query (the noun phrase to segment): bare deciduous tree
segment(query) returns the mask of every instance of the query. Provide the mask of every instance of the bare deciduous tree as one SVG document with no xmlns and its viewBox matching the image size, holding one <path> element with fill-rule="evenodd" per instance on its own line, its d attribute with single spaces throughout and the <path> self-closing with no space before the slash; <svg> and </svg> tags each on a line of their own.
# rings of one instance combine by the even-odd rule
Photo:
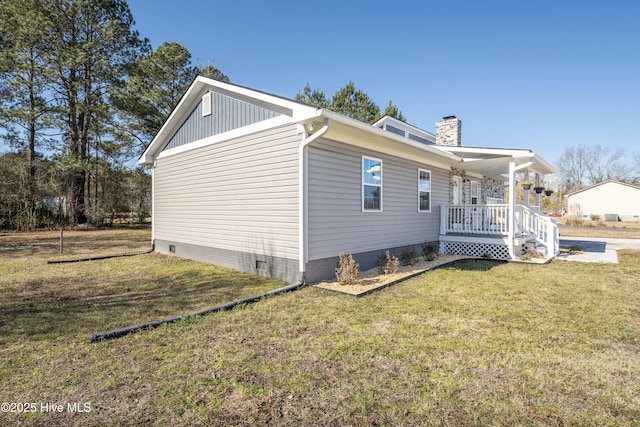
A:
<svg viewBox="0 0 640 427">
<path fill-rule="evenodd" d="M 557 164 L 565 189 L 569 191 L 579 189 L 586 185 L 592 185 L 610 179 L 625 181 L 629 181 L 632 167 L 623 161 L 624 157 L 624 150 L 620 148 L 605 147 L 598 145 L 588 147 L 583 145 L 567 147 L 563 153 Z"/>
<path fill-rule="evenodd" d="M 567 190 L 570 190 L 580 188 L 585 180 L 587 165 L 588 149 L 583 145 L 566 147 L 558 162 L 558 167 L 563 183 Z"/>
</svg>

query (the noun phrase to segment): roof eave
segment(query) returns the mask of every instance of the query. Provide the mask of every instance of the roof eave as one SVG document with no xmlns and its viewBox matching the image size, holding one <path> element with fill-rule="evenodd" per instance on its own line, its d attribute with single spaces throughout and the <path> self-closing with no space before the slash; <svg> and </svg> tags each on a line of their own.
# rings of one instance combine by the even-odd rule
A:
<svg viewBox="0 0 640 427">
<path fill-rule="evenodd" d="M 333 122 L 340 123 L 344 125 L 352 127 L 360 131 L 390 140 L 403 145 L 418 149 L 450 161 L 461 162 L 462 158 L 454 154 L 439 149 L 434 145 L 425 144 L 400 136 L 377 127 L 326 109 L 319 109 L 311 120 L 320 117 L 329 119 Z"/>
</svg>

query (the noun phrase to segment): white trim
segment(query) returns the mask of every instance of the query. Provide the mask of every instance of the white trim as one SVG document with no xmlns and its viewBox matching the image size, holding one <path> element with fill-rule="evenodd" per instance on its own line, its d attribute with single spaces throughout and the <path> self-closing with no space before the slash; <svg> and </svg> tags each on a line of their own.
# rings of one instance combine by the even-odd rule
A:
<svg viewBox="0 0 640 427">
<path fill-rule="evenodd" d="M 431 171 L 423 168 L 418 168 L 418 186 L 417 190 L 418 202 L 418 212 L 423 213 L 430 213 L 432 205 L 432 175 Z M 420 179 L 421 172 L 427 172 L 429 175 L 429 186 L 430 188 L 428 192 L 429 194 L 429 210 L 421 210 L 421 204 L 420 193 L 423 192 L 420 188 L 420 184 L 421 178 Z"/>
<path fill-rule="evenodd" d="M 460 236 L 456 235 L 444 234 L 439 234 L 439 240 L 442 241 L 458 242 L 467 243 L 472 243 L 495 244 L 502 244 L 509 245 L 510 239 L 508 236 L 500 235 L 493 235 L 490 237 L 482 237 L 466 235 L 462 235 Z"/>
<path fill-rule="evenodd" d="M 156 158 L 159 159 L 178 154 L 224 141 L 244 136 L 283 125 L 294 123 L 289 116 L 278 116 L 273 118 L 258 122 L 250 125 L 235 129 L 205 138 L 169 149 L 160 152 Z"/>
<path fill-rule="evenodd" d="M 378 136 L 382 136 L 386 139 L 391 139 L 414 148 L 418 148 L 422 151 L 434 154 L 440 157 L 457 162 L 461 162 L 462 158 L 455 154 L 444 151 L 438 146 L 434 144 L 426 144 L 412 140 L 385 130 L 329 110 L 321 109 L 318 114 L 328 118 L 335 122 L 344 124 L 349 126 Z M 398 155 L 391 150 L 388 154 Z M 446 167 L 450 164 L 439 162 Z M 340 141 L 344 143 L 350 142 Z"/>
<path fill-rule="evenodd" d="M 462 177 L 458 175 L 454 175 L 453 177 L 452 175 L 452 182 L 454 181 L 458 183 L 457 187 L 455 186 L 452 187 L 452 191 L 451 204 L 455 205 L 459 205 L 464 203 L 463 196 L 463 181 Z M 457 204 L 455 200 L 456 195 L 458 199 Z M 457 194 L 456 193 L 457 190 Z"/>
<path fill-rule="evenodd" d="M 383 160 L 376 158 L 370 156 L 362 155 L 361 166 L 361 212 L 383 212 L 383 184 L 384 180 L 383 175 Z M 366 183 L 364 182 L 365 164 L 365 159 L 379 162 L 380 166 L 380 184 Z M 366 209 L 364 204 L 365 198 L 365 194 L 364 190 L 365 186 L 378 187 L 380 190 L 380 209 Z"/>
</svg>

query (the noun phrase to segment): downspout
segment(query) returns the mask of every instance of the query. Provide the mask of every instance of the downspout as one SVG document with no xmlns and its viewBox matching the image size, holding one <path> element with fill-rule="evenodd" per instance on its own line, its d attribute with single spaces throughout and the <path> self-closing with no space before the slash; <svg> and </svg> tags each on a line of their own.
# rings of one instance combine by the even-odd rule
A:
<svg viewBox="0 0 640 427">
<path fill-rule="evenodd" d="M 324 124 L 321 128 L 310 136 L 306 130 L 303 133 L 303 138 L 298 150 L 299 172 L 299 193 L 298 197 L 299 203 L 299 227 L 298 231 L 299 239 L 299 264 L 300 280 L 304 282 L 308 255 L 308 153 L 307 146 L 327 132 L 330 124 L 330 119 L 325 119 Z"/>
<path fill-rule="evenodd" d="M 151 166 L 151 175 L 152 179 L 151 188 L 151 214 L 152 224 L 151 233 L 152 247 L 155 247 L 155 176 L 156 160 L 154 159 Z"/>
<path fill-rule="evenodd" d="M 533 160 L 518 166 L 515 165 L 515 160 L 513 157 L 509 162 L 509 210 L 508 225 L 509 255 L 511 259 L 516 259 L 514 246 L 515 232 L 515 206 L 516 208 L 515 199 L 515 175 L 517 171 L 527 168 L 533 164 Z"/>
</svg>

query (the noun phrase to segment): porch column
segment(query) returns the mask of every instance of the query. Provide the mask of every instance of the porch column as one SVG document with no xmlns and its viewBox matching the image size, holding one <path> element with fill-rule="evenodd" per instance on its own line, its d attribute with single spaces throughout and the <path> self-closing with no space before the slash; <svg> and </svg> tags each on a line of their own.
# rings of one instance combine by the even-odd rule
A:
<svg viewBox="0 0 640 427">
<path fill-rule="evenodd" d="M 539 193 L 536 191 L 534 191 L 534 196 L 535 200 L 534 201 L 535 205 L 539 210 L 540 208 L 540 193 Z M 540 176 L 536 171 L 535 176 L 535 184 L 534 188 L 540 187 Z"/>
<path fill-rule="evenodd" d="M 528 189 L 524 189 L 524 196 L 523 205 L 527 207 L 529 207 L 529 198 L 530 190 Z M 523 181 L 525 182 L 529 181 L 529 174 L 528 170 L 525 170 L 523 174 Z"/>
<path fill-rule="evenodd" d="M 515 160 L 511 159 L 509 162 L 509 184 L 508 215 L 508 227 L 509 255 L 511 259 L 515 259 L 514 245 L 514 241 L 515 215 L 515 189 L 516 173 Z"/>
</svg>

